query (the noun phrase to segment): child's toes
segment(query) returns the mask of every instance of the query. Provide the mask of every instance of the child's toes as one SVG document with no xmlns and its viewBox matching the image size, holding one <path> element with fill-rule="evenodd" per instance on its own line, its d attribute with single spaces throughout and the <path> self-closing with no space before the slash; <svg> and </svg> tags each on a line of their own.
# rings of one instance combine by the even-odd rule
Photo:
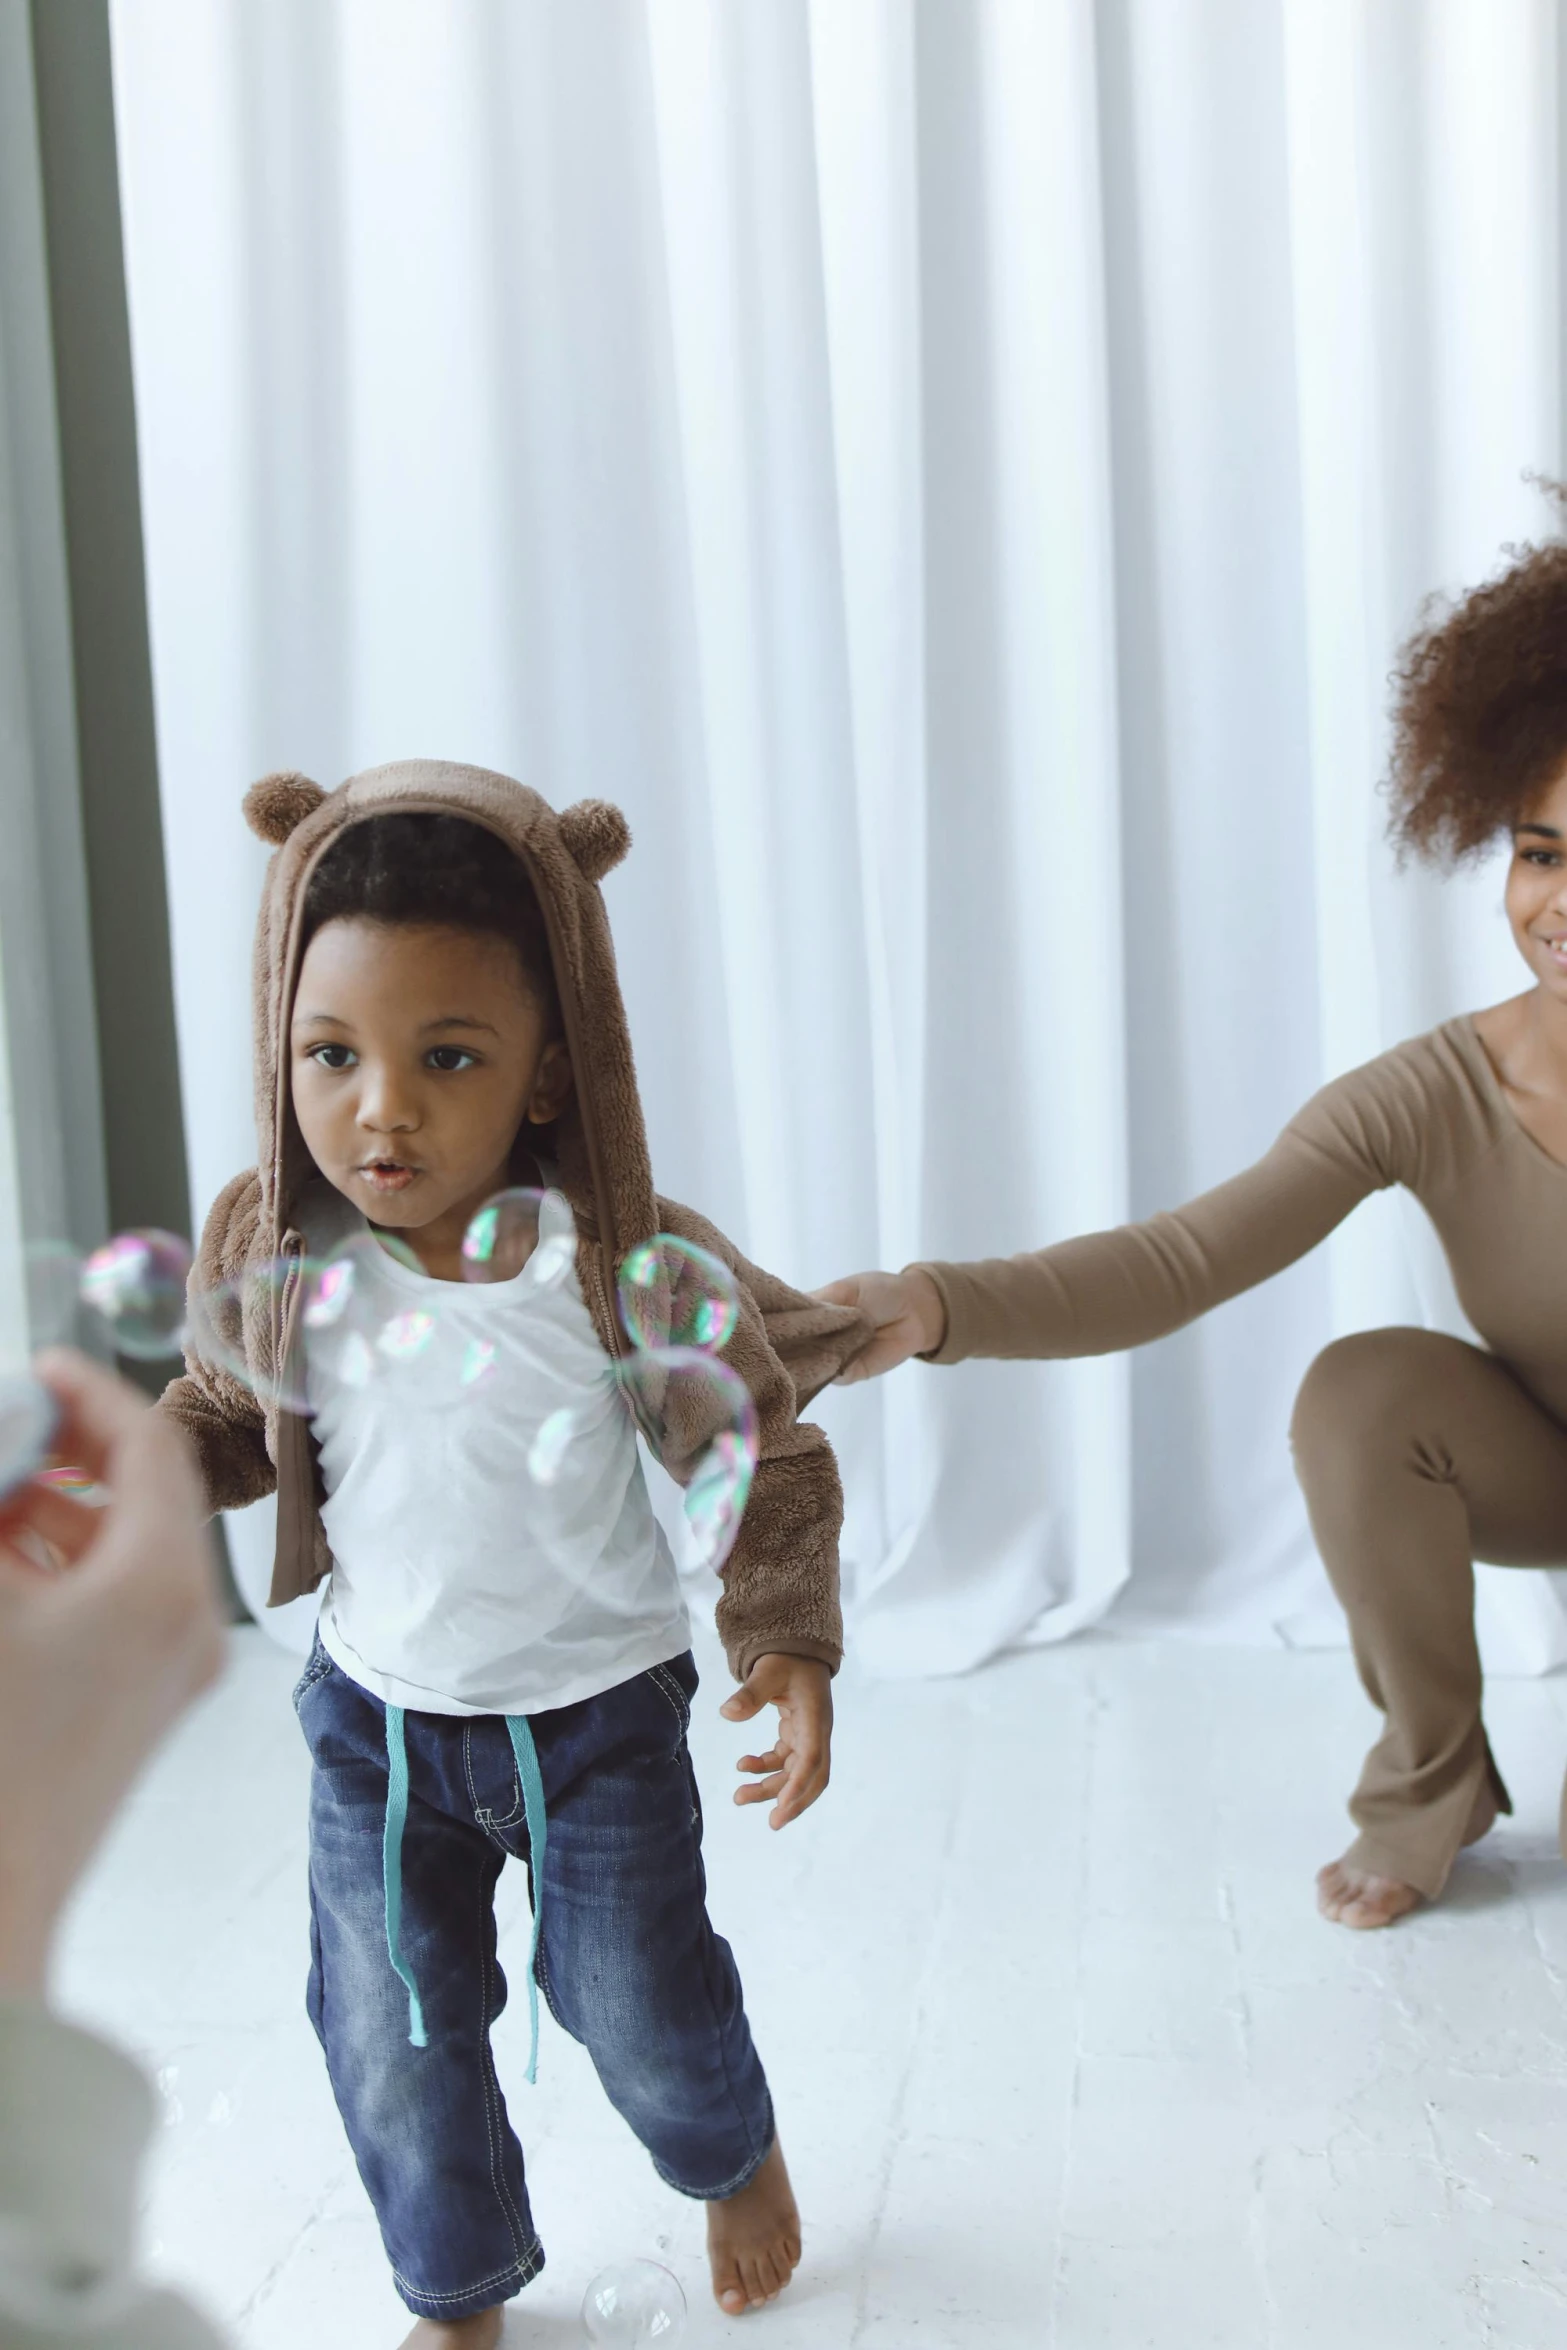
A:
<svg viewBox="0 0 1567 2350">
<path fill-rule="evenodd" d="M 722 2271 L 715 2270 L 713 2281 L 715 2297 L 722 2308 L 730 2315 L 742 2314 L 749 2305 L 748 2289 L 742 2281 L 738 2262 L 729 2262 Z"/>
<path fill-rule="evenodd" d="M 791 2268 L 780 2248 L 775 2248 L 761 2258 L 758 2264 L 759 2277 L 765 2297 L 769 2299 L 775 2298 L 782 2292 L 789 2281 Z"/>
<path fill-rule="evenodd" d="M 741 2259 L 740 2268 L 748 2299 L 748 2306 L 761 2307 L 779 2289 L 773 2284 L 771 2267 L 764 2253 L 754 2253 Z"/>
</svg>

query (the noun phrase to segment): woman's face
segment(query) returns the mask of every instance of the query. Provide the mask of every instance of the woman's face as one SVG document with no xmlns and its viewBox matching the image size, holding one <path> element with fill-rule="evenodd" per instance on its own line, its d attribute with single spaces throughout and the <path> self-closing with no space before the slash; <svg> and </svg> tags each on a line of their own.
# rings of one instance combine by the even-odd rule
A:
<svg viewBox="0 0 1567 2350">
<path fill-rule="evenodd" d="M 1506 906 L 1516 945 L 1541 988 L 1567 1004 L 1567 770 L 1566 766 L 1557 779 L 1528 810 L 1514 830 L 1512 859 L 1506 886 Z"/>
</svg>

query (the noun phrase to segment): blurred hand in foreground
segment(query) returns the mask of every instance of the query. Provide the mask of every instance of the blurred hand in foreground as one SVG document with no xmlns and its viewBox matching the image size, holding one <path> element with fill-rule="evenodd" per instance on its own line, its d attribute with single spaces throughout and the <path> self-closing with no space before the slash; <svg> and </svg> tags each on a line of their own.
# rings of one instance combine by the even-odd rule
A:
<svg viewBox="0 0 1567 2350">
<path fill-rule="evenodd" d="M 0 1993 L 40 1993 L 61 1911 L 135 1776 L 173 1722 L 221 1670 L 225 1637 L 194 1465 L 178 1432 L 121 1380 L 74 1353 L 55 1350 L 34 1367 L 61 1407 L 57 1452 L 83 1467 L 107 1495 L 96 1507 L 34 1481 L 0 1499 L 0 1931 Z"/>
<path fill-rule="evenodd" d="M 835 1384 L 853 1384 L 883 1374 L 916 1355 L 932 1353 L 945 1337 L 946 1317 L 941 1295 L 930 1275 L 916 1267 L 897 1274 L 873 1270 L 836 1281 L 812 1293 L 825 1302 L 857 1309 L 871 1318 L 876 1330 L 860 1354 L 845 1368 Z"/>
</svg>

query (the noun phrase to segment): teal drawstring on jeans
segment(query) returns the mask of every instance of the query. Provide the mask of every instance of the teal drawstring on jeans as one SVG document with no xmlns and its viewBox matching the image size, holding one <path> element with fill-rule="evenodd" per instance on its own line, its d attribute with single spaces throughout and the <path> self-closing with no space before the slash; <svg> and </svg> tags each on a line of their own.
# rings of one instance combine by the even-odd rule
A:
<svg viewBox="0 0 1567 2350">
<path fill-rule="evenodd" d="M 408 1991 L 410 2018 L 409 2042 L 420 2049 L 429 2045 L 421 2005 L 413 1976 L 400 1952 L 401 1898 L 402 1894 L 401 1849 L 406 1819 L 409 1783 L 403 1708 L 389 1704 L 385 1707 L 388 1766 L 388 1785 L 383 1844 L 383 1874 L 386 1935 L 391 1965 Z"/>
<path fill-rule="evenodd" d="M 401 1855 L 409 1788 L 404 1708 L 385 1705 L 388 1783 L 383 1850 L 384 1903 L 387 1942 L 391 1965 L 409 1994 L 410 2044 L 423 2049 L 429 2042 L 414 1976 L 402 1956 L 400 1946 L 402 1878 Z M 533 1919 L 528 1968 L 530 2055 L 525 2077 L 530 2084 L 536 2083 L 539 2040 L 539 2012 L 536 1970 L 540 1939 L 547 1824 L 543 1782 L 528 1717 L 508 1714 L 505 1718 L 518 1773 L 529 1845 Z"/>
<path fill-rule="evenodd" d="M 544 1791 L 535 1743 L 526 1715 L 505 1716 L 517 1767 L 522 1794 L 529 1845 L 533 1920 L 528 1963 L 528 1989 L 530 2024 L 530 2056 L 525 2078 L 531 2084 L 536 2082 L 539 2038 L 539 2010 L 536 1968 L 539 1948 L 543 1895 L 543 1876 L 547 1831 Z"/>
</svg>

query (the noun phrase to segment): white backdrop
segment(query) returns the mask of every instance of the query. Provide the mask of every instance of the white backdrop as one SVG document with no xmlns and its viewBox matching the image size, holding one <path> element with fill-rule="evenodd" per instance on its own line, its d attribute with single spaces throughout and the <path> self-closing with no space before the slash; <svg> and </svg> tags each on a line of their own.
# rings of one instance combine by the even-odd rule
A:
<svg viewBox="0 0 1567 2350">
<path fill-rule="evenodd" d="M 629 809 L 638 848 L 609 886 L 660 1178 L 801 1284 L 878 1261 L 1010 1250 L 1172 1203 L 1248 1161 L 1324 1077 L 1516 982 L 1493 874 L 1450 886 L 1395 875 L 1379 835 L 1386 671 L 1426 591 L 1473 582 L 1548 517 L 1523 473 L 1562 468 L 1561 63 L 1556 0 L 545 0 L 115 0 L 116 69 L 183 1059 L 198 1198 L 250 1159 L 246 962 L 259 858 L 236 813 L 249 777 L 288 764 L 326 781 L 393 755 L 442 754 L 514 771 L 559 803 L 603 792 Z M 880 1671 L 942 1671 L 1100 1620 L 1242 1640 L 1339 1636 L 1290 1473 L 1285 1423 L 1305 1363 L 1337 1330 L 1455 1313 L 1414 1210 L 1381 1201 L 1294 1273 L 1135 1361 L 910 1372 L 826 1405 L 850 1491 L 849 1577 L 859 1649 Z M 1567 1653 L 1549 1581 L 1487 1576 L 1491 1660 L 1536 1669 Z"/>
</svg>

